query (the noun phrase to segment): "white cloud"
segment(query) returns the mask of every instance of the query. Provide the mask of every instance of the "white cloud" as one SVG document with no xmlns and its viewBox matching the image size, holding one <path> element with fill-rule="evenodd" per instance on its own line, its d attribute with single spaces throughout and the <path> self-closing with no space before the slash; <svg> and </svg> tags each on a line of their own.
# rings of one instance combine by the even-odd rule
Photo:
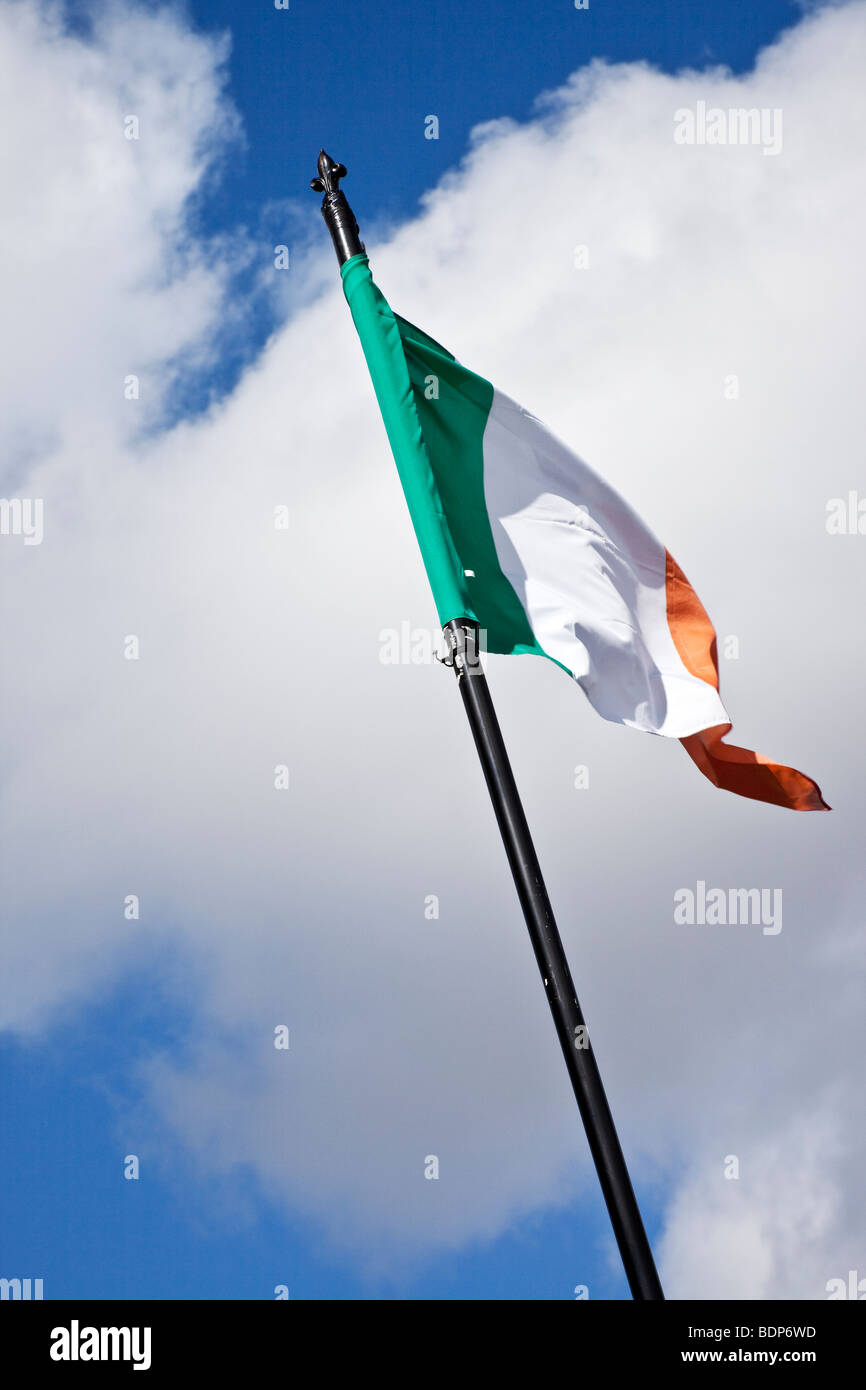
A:
<svg viewBox="0 0 866 1390">
<path fill-rule="evenodd" d="M 856 1217 L 856 1165 L 839 1169 L 845 1157 L 840 1146 L 838 1111 L 833 1106 L 807 1113 L 798 1112 L 772 1135 L 752 1142 L 748 1156 L 704 1153 L 672 1201 L 662 1252 L 669 1286 L 693 1298 L 757 1299 L 826 1297 L 828 1281 L 839 1277 L 847 1283 L 850 1259 L 858 1253 L 850 1240 L 848 1223 Z M 723 1162 L 730 1157 L 741 1163 L 736 1177 L 730 1164 Z"/>
<path fill-rule="evenodd" d="M 193 1045 L 155 1058 L 147 1073 L 155 1152 L 171 1163 L 174 1140 L 206 1172 L 250 1164 L 271 1193 L 314 1218 L 372 1267 L 499 1232 L 514 1217 L 594 1182 L 452 679 L 443 669 L 380 664 L 379 630 L 435 618 L 340 286 L 295 314 L 222 407 L 147 440 L 120 383 L 139 363 L 157 409 L 170 362 L 197 357 L 219 319 L 232 262 L 195 243 L 185 213 L 215 150 L 236 131 L 221 85 L 222 49 L 169 18 L 119 10 L 89 45 L 49 30 L 33 5 L 0 11 L 4 128 L 17 127 L 3 182 L 19 216 L 0 264 L 20 333 L 6 338 L 12 490 L 46 499 L 46 541 L 37 548 L 2 542 L 8 683 L 3 809 L 9 917 L 3 1023 L 24 1034 L 52 1027 L 145 959 L 164 965 L 166 990 L 197 1011 Z M 826 535 L 824 504 L 862 479 L 863 396 L 860 390 L 866 11 L 860 3 L 807 18 L 744 77 L 600 66 L 545 100 L 531 124 L 496 123 L 477 134 L 465 164 L 429 195 L 422 215 L 372 252 L 375 274 L 394 306 L 543 417 L 625 492 L 678 558 L 724 634 L 740 636 L 741 658 L 723 665 L 723 688 L 739 740 L 816 775 L 835 813 L 800 817 L 712 792 L 677 745 L 604 725 L 559 671 L 540 662 L 490 659 L 492 684 L 613 1104 L 638 1183 L 671 1197 L 663 1254 L 670 1292 L 822 1295 L 826 1279 L 862 1262 L 864 1226 L 852 1203 L 861 1161 L 859 907 L 862 538 Z M 673 926 L 673 891 L 697 881 L 784 889 L 782 935 Z M 784 109 L 784 151 L 674 145 L 673 112 L 696 101 Z M 15 113 L 33 80 L 45 128 L 21 129 Z M 142 895 L 143 925 L 124 925 L 120 905 L 126 892 Z M 126 143 L 118 123 L 140 106 L 142 139 Z M 743 1177 L 722 1187 L 721 1158 L 739 1153 Z M 575 763 L 590 764 L 591 790 L 572 790 Z M 291 791 L 273 791 L 273 766 L 290 765 Z M 273 1026 L 290 1025 L 290 1052 L 273 1051 Z M 141 636 L 141 661 L 122 660 L 127 633 Z M 291 508 L 289 533 L 272 529 L 276 503 Z M 422 1178 L 427 1153 L 440 1156 L 439 1183 Z M 441 896 L 440 920 L 424 920 L 427 893 Z M 589 247 L 589 269 L 574 269 L 574 245 Z M 740 399 L 724 399 L 727 375 L 739 377 Z"/>
</svg>

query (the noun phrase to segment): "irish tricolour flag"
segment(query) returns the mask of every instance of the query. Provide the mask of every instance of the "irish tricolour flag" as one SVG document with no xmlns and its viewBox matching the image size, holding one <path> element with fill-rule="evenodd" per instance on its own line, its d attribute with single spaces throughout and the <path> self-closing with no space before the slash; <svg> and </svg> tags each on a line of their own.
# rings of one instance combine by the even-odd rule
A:
<svg viewBox="0 0 866 1390">
<path fill-rule="evenodd" d="M 715 633 L 700 600 L 671 555 L 621 497 L 531 414 L 461 364 L 437 342 L 393 313 L 373 281 L 366 256 L 359 253 L 342 265 L 344 290 L 358 330 L 442 624 L 456 618 L 472 618 L 486 634 L 487 651 L 540 654 L 557 663 L 577 681 L 598 713 L 608 720 L 680 740 L 700 769 L 715 785 L 752 798 L 800 810 L 828 809 L 815 782 L 804 774 L 722 741 L 732 726 L 720 698 Z"/>
</svg>

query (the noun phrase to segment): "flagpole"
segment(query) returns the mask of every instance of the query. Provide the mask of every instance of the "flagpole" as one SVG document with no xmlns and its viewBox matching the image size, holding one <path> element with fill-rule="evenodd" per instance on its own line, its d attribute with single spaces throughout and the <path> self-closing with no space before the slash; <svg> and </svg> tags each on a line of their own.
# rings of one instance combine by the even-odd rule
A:
<svg viewBox="0 0 866 1390">
<path fill-rule="evenodd" d="M 664 1296 L 573 982 L 480 659 L 478 624 L 465 617 L 449 621 L 443 630 L 469 722 L 592 1155 L 633 1298 L 642 1301 L 662 1300 Z M 340 264 L 364 250 L 356 220 L 338 183 L 347 171 L 321 150 L 312 189 L 324 193 L 322 209 Z"/>
<path fill-rule="evenodd" d="M 451 658 L 551 1011 L 633 1298 L 637 1300 L 661 1300 L 664 1296 L 579 1002 L 480 660 L 477 624 L 463 618 L 449 622 L 443 630 L 450 647 Z"/>
</svg>

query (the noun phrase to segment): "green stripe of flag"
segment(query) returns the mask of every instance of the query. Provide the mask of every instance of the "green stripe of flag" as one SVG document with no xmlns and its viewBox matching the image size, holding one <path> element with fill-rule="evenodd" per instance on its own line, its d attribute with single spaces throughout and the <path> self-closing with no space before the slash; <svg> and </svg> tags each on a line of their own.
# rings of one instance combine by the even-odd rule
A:
<svg viewBox="0 0 866 1390">
<path fill-rule="evenodd" d="M 344 289 L 367 361 L 441 623 L 463 617 L 473 618 L 486 632 L 486 649 L 499 653 L 541 652 L 521 602 L 498 562 L 484 492 L 483 437 L 494 394 L 492 384 L 458 364 L 453 356 L 426 334 L 393 313 L 373 281 L 365 254 L 349 259 L 342 267 Z"/>
</svg>

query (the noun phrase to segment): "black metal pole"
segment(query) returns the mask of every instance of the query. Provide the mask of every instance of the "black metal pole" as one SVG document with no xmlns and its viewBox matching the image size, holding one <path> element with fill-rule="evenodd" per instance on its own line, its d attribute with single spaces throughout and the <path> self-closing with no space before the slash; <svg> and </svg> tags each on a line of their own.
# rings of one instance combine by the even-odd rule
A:
<svg viewBox="0 0 866 1390">
<path fill-rule="evenodd" d="M 480 659 L 477 623 L 458 618 L 443 628 L 463 700 L 557 1032 L 633 1298 L 637 1300 L 662 1300 L 664 1296 L 583 1016 L 530 833 Z"/>
<path fill-rule="evenodd" d="M 664 1296 L 570 972 L 480 659 L 478 625 L 464 617 L 449 622 L 443 630 L 493 806 L 591 1151 L 633 1298 L 637 1300 L 662 1300 Z M 344 166 L 335 162 L 322 150 L 318 162 L 318 175 L 310 187 L 324 194 L 322 210 L 340 263 L 364 250 L 356 220 L 338 183 L 347 174 Z"/>
</svg>

